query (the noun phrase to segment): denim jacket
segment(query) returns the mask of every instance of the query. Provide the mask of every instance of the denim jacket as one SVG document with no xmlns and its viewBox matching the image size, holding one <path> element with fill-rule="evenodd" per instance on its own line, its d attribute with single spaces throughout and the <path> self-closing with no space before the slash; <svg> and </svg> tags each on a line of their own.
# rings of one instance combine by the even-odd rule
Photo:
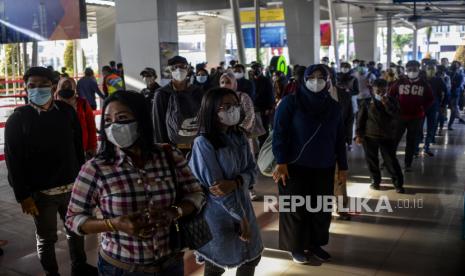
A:
<svg viewBox="0 0 465 276">
<path fill-rule="evenodd" d="M 204 136 L 200 136 L 195 139 L 189 165 L 195 177 L 207 188 L 213 185 L 215 181 L 224 180 L 234 180 L 239 174 L 245 182 L 242 188 L 220 198 L 208 193 L 204 214 L 212 233 L 213 237 L 211 241 L 196 252 L 198 260 L 207 260 L 222 268 L 233 268 L 255 259 L 261 255 L 263 247 L 259 229 L 251 202 L 248 193 L 250 186 L 254 184 L 257 174 L 256 164 L 249 147 L 247 139 L 244 135 L 234 132 L 228 132 L 224 137 L 227 146 L 216 150 Z M 251 231 L 251 238 L 249 242 L 239 240 L 240 221 L 245 217 L 249 220 Z"/>
</svg>

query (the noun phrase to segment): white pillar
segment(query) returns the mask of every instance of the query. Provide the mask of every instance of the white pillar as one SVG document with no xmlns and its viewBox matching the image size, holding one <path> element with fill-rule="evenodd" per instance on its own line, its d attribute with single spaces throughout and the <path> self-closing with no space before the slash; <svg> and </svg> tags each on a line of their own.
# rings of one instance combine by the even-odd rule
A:
<svg viewBox="0 0 465 276">
<path fill-rule="evenodd" d="M 83 57 L 83 52 L 80 39 L 76 39 L 75 42 L 76 60 L 76 65 L 77 69 L 76 74 L 78 76 L 82 76 L 84 71 L 84 66 L 85 66 L 83 61 L 84 55 Z"/>
<path fill-rule="evenodd" d="M 149 66 L 155 68 L 160 75 L 161 68 L 167 65 L 167 60 L 178 53 L 177 5 L 177 0 L 133 0 L 129 1 L 125 0 L 116 0 L 116 30 L 121 52 L 121 60 L 125 67 L 125 80 L 127 88 L 139 90 L 145 87 L 139 75 L 142 69 Z M 163 56 L 161 54 L 160 48 L 162 48 Z"/>
<path fill-rule="evenodd" d="M 98 59 L 99 73 L 104 65 L 108 65 L 109 61 L 115 60 L 115 49 L 116 47 L 115 42 L 116 10 L 112 7 L 110 8 L 102 7 L 97 9 L 96 15 L 97 23 L 97 31 L 98 53 Z"/>
<path fill-rule="evenodd" d="M 413 31 L 413 43 L 412 47 L 413 53 L 413 60 L 417 60 L 418 58 L 418 42 L 417 44 L 418 38 L 418 32 L 416 28 Z"/>
<path fill-rule="evenodd" d="M 366 8 L 362 9 L 358 8 L 354 8 L 355 12 L 352 12 L 353 18 L 353 23 L 352 21 L 354 36 L 356 58 L 361 60 L 370 61 L 376 61 L 377 53 L 377 21 L 366 20 L 363 16 L 375 16 L 376 14 L 374 9 L 370 9 Z"/>
<path fill-rule="evenodd" d="M 209 67 L 214 67 L 218 66 L 220 62 L 225 60 L 226 38 L 226 21 L 216 17 L 204 17 L 205 29 L 205 42 L 206 58 Z"/>
<path fill-rule="evenodd" d="M 298 0 L 286 0 L 282 2 L 284 7 L 287 37 L 289 50 L 290 64 L 298 64 L 303 66 L 307 66 L 311 64 L 320 63 L 320 10 L 320 0 L 314 0 L 310 2 Z"/>
<path fill-rule="evenodd" d="M 390 64 L 392 61 L 392 19 L 390 14 L 388 14 L 387 17 L 387 66 L 385 67 L 389 68 Z"/>
</svg>

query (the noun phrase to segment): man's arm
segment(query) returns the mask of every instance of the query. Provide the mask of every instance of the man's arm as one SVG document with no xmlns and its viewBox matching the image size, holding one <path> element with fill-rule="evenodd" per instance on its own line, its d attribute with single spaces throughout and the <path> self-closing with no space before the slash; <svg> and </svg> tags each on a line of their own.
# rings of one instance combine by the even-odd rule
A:
<svg viewBox="0 0 465 276">
<path fill-rule="evenodd" d="M 167 131 L 166 121 L 167 97 L 163 91 L 158 90 L 155 93 L 152 112 L 153 116 L 154 134 L 154 143 L 170 143 Z"/>
<path fill-rule="evenodd" d="M 26 177 L 28 169 L 26 160 L 27 160 L 27 147 L 24 142 L 25 138 L 24 136 L 21 116 L 19 112 L 17 111 L 8 118 L 5 129 L 5 159 L 8 172 L 8 180 L 11 187 L 13 188 L 16 200 L 19 202 L 31 196 L 31 190 L 30 183 L 27 183 Z"/>
</svg>

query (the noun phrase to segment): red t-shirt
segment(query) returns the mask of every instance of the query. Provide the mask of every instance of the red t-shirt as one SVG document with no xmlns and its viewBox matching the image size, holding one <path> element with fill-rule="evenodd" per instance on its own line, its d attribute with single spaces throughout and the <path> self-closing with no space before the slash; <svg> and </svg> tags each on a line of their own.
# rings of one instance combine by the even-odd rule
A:
<svg viewBox="0 0 465 276">
<path fill-rule="evenodd" d="M 425 111 L 433 104 L 434 98 L 430 85 L 424 80 L 420 78 L 415 79 L 411 80 L 407 78 L 403 78 L 398 80 L 392 84 L 389 90 L 389 94 L 394 97 L 398 99 L 400 107 L 401 118 L 405 120 L 418 119 L 425 117 Z"/>
</svg>

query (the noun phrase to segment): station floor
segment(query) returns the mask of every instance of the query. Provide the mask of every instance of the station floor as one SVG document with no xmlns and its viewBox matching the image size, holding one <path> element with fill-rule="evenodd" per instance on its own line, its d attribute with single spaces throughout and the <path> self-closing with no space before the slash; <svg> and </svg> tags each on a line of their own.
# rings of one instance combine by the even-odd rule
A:
<svg viewBox="0 0 465 276">
<path fill-rule="evenodd" d="M 286 275 L 375 275 L 379 276 L 396 275 L 465 275 L 465 243 L 462 239 L 465 175 L 465 126 L 457 125 L 455 131 L 449 132 L 445 131 L 445 136 L 439 138 L 433 148 L 436 157 L 420 157 L 415 160 L 413 172 L 406 174 L 406 194 L 400 195 L 395 193 L 389 179 L 385 178 L 382 191 L 370 191 L 369 186 L 369 179 L 361 148 L 357 146 L 349 153 L 350 165 L 350 178 L 348 190 L 350 196 L 362 198 L 371 197 L 370 206 L 374 207 L 377 198 L 387 194 L 394 212 L 367 213 L 363 212 L 354 216 L 351 221 L 332 220 L 330 241 L 326 248 L 333 256 L 331 262 L 321 263 L 314 258 L 309 265 L 294 264 L 288 254 L 278 250 L 278 215 L 274 213 L 263 213 L 263 202 L 257 200 L 254 204 L 266 249 L 262 259 L 256 270 L 256 275 L 263 276 Z M 43 275 L 36 253 L 34 227 L 32 218 L 22 214 L 20 206 L 16 203 L 7 181 L 5 163 L 0 162 L 0 239 L 8 239 L 10 244 L 4 247 L 5 255 L 0 258 L 0 276 L 30 275 Z M 60 231 L 56 251 L 62 275 L 69 275 L 69 258 L 63 231 Z M 277 193 L 276 185 L 268 178 L 260 177 L 257 186 L 258 195 L 272 195 Z M 186 275 L 203 275 L 203 268 L 195 264 L 192 254 L 186 254 L 185 259 Z M 86 241 L 89 263 L 95 264 L 98 245 L 96 236 L 89 236 Z M 403 164 L 403 144 L 398 153 Z M 224 275 L 235 275 L 235 270 L 229 270 Z"/>
</svg>

